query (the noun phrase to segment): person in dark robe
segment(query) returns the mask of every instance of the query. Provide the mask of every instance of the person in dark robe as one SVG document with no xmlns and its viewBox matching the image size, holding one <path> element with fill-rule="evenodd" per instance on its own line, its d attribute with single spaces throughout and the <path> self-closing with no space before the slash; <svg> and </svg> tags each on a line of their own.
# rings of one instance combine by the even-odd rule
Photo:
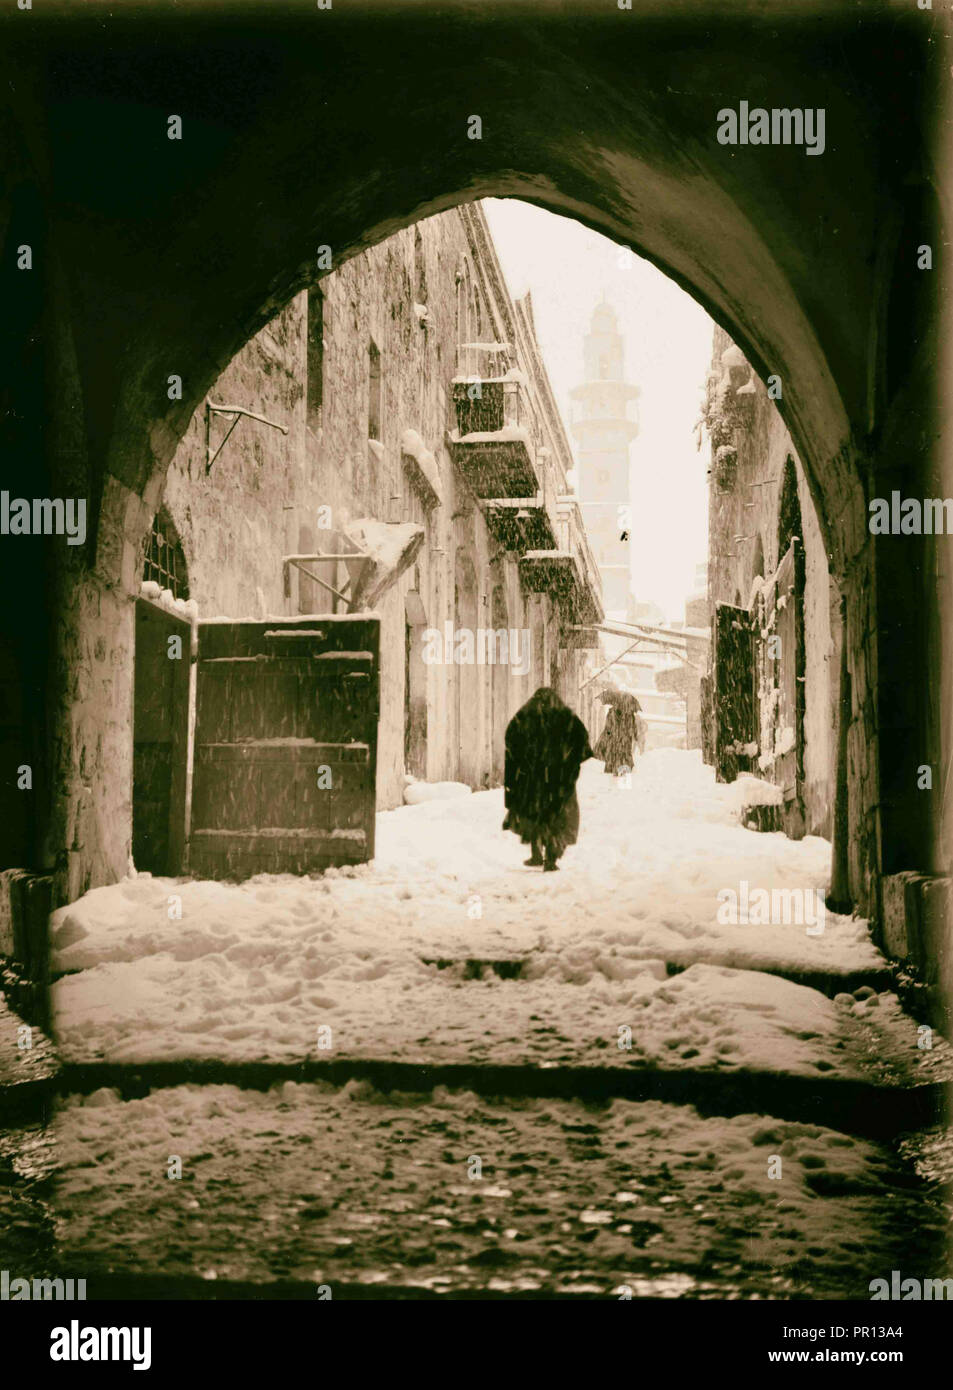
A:
<svg viewBox="0 0 953 1390">
<path fill-rule="evenodd" d="M 645 723 L 640 714 L 641 707 L 635 696 L 625 695 L 610 706 L 603 730 L 597 742 L 594 756 L 603 760 L 605 773 L 614 775 L 624 772 L 631 772 L 634 766 L 634 751 L 636 746 L 644 753 L 646 737 Z"/>
<path fill-rule="evenodd" d="M 502 827 L 519 835 L 533 850 L 527 865 L 542 866 L 545 871 L 554 871 L 566 847 L 576 842 L 579 828 L 579 807 L 575 788 L 582 763 L 593 755 L 585 725 L 550 687 L 541 687 L 515 714 L 506 728 L 504 781 L 506 815 Z"/>
</svg>

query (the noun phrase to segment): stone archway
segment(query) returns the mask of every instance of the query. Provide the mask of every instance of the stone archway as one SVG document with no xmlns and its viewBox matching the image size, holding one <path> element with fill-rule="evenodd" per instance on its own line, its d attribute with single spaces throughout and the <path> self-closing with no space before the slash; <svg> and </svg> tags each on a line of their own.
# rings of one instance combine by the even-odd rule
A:
<svg viewBox="0 0 953 1390">
<path fill-rule="evenodd" d="M 278 6 L 269 26 L 225 1 L 213 18 L 191 9 L 113 13 L 103 45 L 98 0 L 78 12 L 4 35 L 12 105 L 2 130 L 15 174 L 5 219 L 29 201 L 42 211 L 45 278 L 2 269 L 17 350 L 46 356 L 25 401 L 43 427 L 14 431 L 8 484 L 27 490 L 41 457 L 54 492 L 87 491 L 91 526 L 81 573 L 74 557 L 54 557 L 49 622 L 50 720 L 67 770 L 36 838 L 59 848 L 60 869 L 78 808 L 88 797 L 116 801 L 111 782 L 132 777 L 117 734 L 95 742 L 82 774 L 71 750 L 77 713 L 70 674 L 82 659 L 112 728 L 129 721 L 130 683 L 111 664 L 132 638 L 130 596 L 168 462 L 195 409 L 232 354 L 316 273 L 421 217 L 483 194 L 521 196 L 590 225 L 649 258 L 703 303 L 760 372 L 783 386 L 778 404 L 803 462 L 845 605 L 852 699 L 846 746 L 858 794 L 851 798 L 850 892 L 865 911 L 877 911 L 880 866 L 916 867 L 927 800 L 911 795 L 906 770 L 922 761 L 945 767 L 953 753 L 948 717 L 905 693 L 900 673 L 913 662 L 948 692 L 952 665 L 943 638 L 953 614 L 953 578 L 935 566 L 899 543 L 874 549 L 865 524 L 866 488 L 936 492 L 926 479 L 950 479 L 949 425 L 935 406 L 938 322 L 908 323 L 917 273 L 903 230 L 940 246 L 937 164 L 924 138 L 895 111 L 918 111 L 938 60 L 917 12 L 874 15 L 847 29 L 827 6 L 782 16 L 738 0 L 715 30 L 699 25 L 691 6 L 647 0 L 637 14 L 585 0 L 570 15 L 559 6 L 500 3 L 481 12 L 460 1 L 424 15 L 406 0 L 386 9 L 356 0 L 333 18 Z M 716 109 L 742 64 L 752 90 L 801 92 L 803 105 L 824 106 L 835 138 L 819 160 L 791 148 L 727 149 L 715 141 Z M 125 869 L 123 845 L 92 844 L 68 883 L 100 881 Z M 181 113 L 185 139 L 166 141 L 168 112 Z M 468 113 L 481 113 L 482 140 L 466 139 Z M 891 708 L 902 712 L 890 739 L 877 739 Z M 911 611 L 926 614 L 915 630 L 898 620 Z M 427 102 L 406 103 L 406 91 L 427 89 Z"/>
<path fill-rule="evenodd" d="M 135 603 L 134 706 L 131 734 L 133 770 L 132 805 L 132 854 L 136 869 L 157 875 L 182 873 L 186 822 L 186 770 L 189 729 L 189 702 L 191 627 L 188 620 L 144 596 Z M 189 598 L 187 561 L 173 518 L 164 506 L 153 519 L 142 571 L 143 578 L 177 599 Z"/>
</svg>

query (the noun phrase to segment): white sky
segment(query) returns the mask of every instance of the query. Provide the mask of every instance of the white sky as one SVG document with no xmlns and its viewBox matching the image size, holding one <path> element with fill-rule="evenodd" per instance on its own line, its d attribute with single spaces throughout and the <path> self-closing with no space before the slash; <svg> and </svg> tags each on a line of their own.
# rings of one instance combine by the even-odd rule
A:
<svg viewBox="0 0 953 1390">
<path fill-rule="evenodd" d="M 483 204 L 511 294 L 518 298 L 531 289 L 537 336 L 568 433 L 571 418 L 569 390 L 582 379 L 583 338 L 603 291 L 616 312 L 625 347 L 626 378 L 642 389 L 637 404 L 641 429 L 630 450 L 633 517 L 631 544 L 633 587 L 638 601 L 655 600 L 669 620 L 684 619 L 684 599 L 695 590 L 695 566 L 707 557 L 707 439 L 698 453 L 693 432 L 711 354 L 713 324 L 706 312 L 654 266 L 576 222 L 513 199 L 488 199 Z"/>
</svg>

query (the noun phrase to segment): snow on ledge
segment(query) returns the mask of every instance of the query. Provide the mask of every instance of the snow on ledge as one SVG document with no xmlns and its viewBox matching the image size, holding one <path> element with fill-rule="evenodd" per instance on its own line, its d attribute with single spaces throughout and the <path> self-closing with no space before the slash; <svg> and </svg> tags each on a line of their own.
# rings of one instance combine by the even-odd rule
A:
<svg viewBox="0 0 953 1390">
<path fill-rule="evenodd" d="M 440 480 L 439 469 L 435 455 L 426 446 L 419 433 L 412 429 L 406 429 L 401 437 L 401 452 L 414 460 L 435 495 L 440 496 Z"/>
<path fill-rule="evenodd" d="M 248 623 L 258 626 L 273 623 L 284 624 L 292 622 L 316 622 L 323 625 L 338 622 L 352 622 L 372 620 L 380 621 L 381 615 L 378 610 L 363 611 L 353 614 L 314 613 L 308 614 L 279 614 L 235 616 L 231 615 L 217 615 L 201 619 L 202 625 Z"/>
<path fill-rule="evenodd" d="M 496 431 L 489 431 L 471 432 L 461 436 L 455 432 L 451 437 L 454 443 L 513 442 L 523 442 L 529 445 L 531 441 L 529 432 L 525 427 L 513 425 L 507 425 Z"/>
<path fill-rule="evenodd" d="M 742 812 L 748 807 L 758 805 L 782 805 L 784 800 L 783 790 L 781 786 L 746 773 L 740 773 L 732 788 L 737 809 Z"/>
<path fill-rule="evenodd" d="M 416 805 L 435 800 L 453 799 L 473 794 L 470 785 L 452 781 L 430 783 L 410 779 L 404 790 L 403 797 L 406 805 Z"/>
<path fill-rule="evenodd" d="M 139 592 L 141 597 L 186 621 L 193 622 L 198 620 L 199 612 L 197 603 L 194 599 L 184 600 L 175 597 L 170 589 L 164 589 L 156 581 L 146 580 L 141 583 Z"/>
</svg>

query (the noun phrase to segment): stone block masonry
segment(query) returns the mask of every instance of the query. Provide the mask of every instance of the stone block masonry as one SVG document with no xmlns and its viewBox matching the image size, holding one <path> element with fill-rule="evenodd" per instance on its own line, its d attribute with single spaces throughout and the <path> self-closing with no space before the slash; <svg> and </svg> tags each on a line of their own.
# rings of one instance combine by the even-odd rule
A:
<svg viewBox="0 0 953 1390">
<path fill-rule="evenodd" d="M 110 479 L 97 540 L 97 567 L 69 589 L 61 659 L 63 718 L 57 723 L 55 837 L 65 847 L 58 862 L 56 899 L 63 902 L 126 873 L 130 861 L 133 792 L 132 717 L 135 658 L 134 604 L 142 579 L 144 540 L 161 505 L 181 544 L 188 593 L 202 617 L 245 619 L 347 610 L 327 588 L 284 562 L 285 557 L 339 549 L 338 539 L 358 518 L 423 526 L 426 541 L 415 562 L 374 605 L 382 620 L 376 804 L 382 809 L 401 805 L 407 775 L 489 786 L 502 776 L 502 737 L 507 719 L 538 685 L 556 682 L 572 704 L 589 656 L 562 645 L 565 611 L 550 596 L 527 593 L 520 582 L 518 556 L 489 531 L 481 505 L 450 458 L 446 439 L 457 423 L 451 387 L 467 342 L 501 342 L 525 380 L 541 493 L 550 498 L 564 493 L 571 456 L 532 335 L 531 316 L 510 302 L 481 211 L 469 207 L 433 217 L 364 252 L 297 294 L 233 357 L 208 392 L 207 401 L 262 416 L 237 418 L 198 406 L 186 427 L 163 484 L 141 495 Z M 427 628 L 530 631 L 532 639 L 518 661 L 481 666 L 424 663 L 420 648 Z M 340 593 L 348 576 L 343 564 L 317 561 L 305 567 Z"/>
<path fill-rule="evenodd" d="M 804 670 L 803 675 L 803 782 L 800 789 L 807 833 L 831 835 L 836 750 L 839 644 L 838 594 L 830 573 L 827 551 L 809 484 L 787 429 L 767 391 L 742 354 L 722 329 L 716 327 L 708 392 L 707 420 L 712 444 L 709 522 L 709 593 L 712 606 L 721 602 L 750 609 L 760 582 L 774 573 L 789 542 L 787 519 L 782 517 L 782 502 L 797 510 L 794 532 L 802 542 L 805 559 L 803 603 Z M 797 490 L 785 497 L 785 476 L 791 466 Z"/>
</svg>

